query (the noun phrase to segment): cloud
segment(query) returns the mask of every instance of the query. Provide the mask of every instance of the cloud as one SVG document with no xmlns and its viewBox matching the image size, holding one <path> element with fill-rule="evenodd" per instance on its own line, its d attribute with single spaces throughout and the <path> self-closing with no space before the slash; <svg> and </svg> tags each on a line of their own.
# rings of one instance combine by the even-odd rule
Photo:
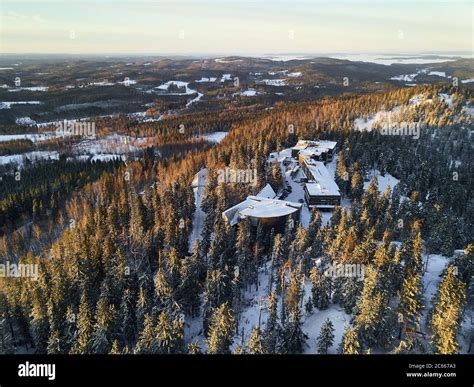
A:
<svg viewBox="0 0 474 387">
<path fill-rule="evenodd" d="M 40 14 L 30 15 L 22 14 L 12 11 L 7 11 L 5 12 L 1 12 L 0 14 L 0 18 L 3 19 L 12 21 L 16 22 L 23 21 L 39 23 L 44 23 L 45 21 Z"/>
<path fill-rule="evenodd" d="M 40 23 L 44 23 L 45 21 L 42 17 L 41 15 L 37 14 L 33 16 L 32 19 L 33 20 L 36 22 Z"/>
</svg>

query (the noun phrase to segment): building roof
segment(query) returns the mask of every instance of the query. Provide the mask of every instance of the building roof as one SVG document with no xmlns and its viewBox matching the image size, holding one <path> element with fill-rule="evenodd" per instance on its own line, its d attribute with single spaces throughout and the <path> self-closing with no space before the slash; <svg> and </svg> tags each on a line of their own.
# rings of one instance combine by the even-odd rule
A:
<svg viewBox="0 0 474 387">
<path fill-rule="evenodd" d="M 340 196 L 339 187 L 334 181 L 326 167 L 323 162 L 317 161 L 310 159 L 305 158 L 304 161 L 308 170 L 313 176 L 306 176 L 310 179 L 315 181 L 308 182 L 305 186 L 310 196 Z"/>
<path fill-rule="evenodd" d="M 307 140 L 299 140 L 293 149 L 300 150 L 300 154 L 315 155 L 319 155 L 326 152 L 334 150 L 338 143 L 334 141 L 322 140 L 317 141 Z"/>
<path fill-rule="evenodd" d="M 299 155 L 303 156 L 307 156 L 310 157 L 314 155 L 315 156 L 319 156 L 322 154 L 327 152 L 329 150 L 326 148 L 320 148 L 312 146 L 309 146 L 304 149 L 300 150 Z"/>
<path fill-rule="evenodd" d="M 273 199 L 267 199 L 253 196 L 249 196 L 248 199 L 250 203 L 248 207 L 240 211 L 241 216 L 244 217 L 248 216 L 252 217 L 261 218 L 266 218 L 286 216 L 296 212 L 301 209 L 302 205 L 303 204 Z"/>
<path fill-rule="evenodd" d="M 223 212 L 223 216 L 228 220 L 231 225 L 235 225 L 242 219 L 247 217 L 262 218 L 269 218 L 287 216 L 299 211 L 302 207 L 303 204 L 274 199 L 268 199 L 263 197 L 253 196 L 249 196 L 246 200 Z"/>
<path fill-rule="evenodd" d="M 267 184 L 256 196 L 265 198 L 270 199 L 272 199 L 276 197 L 276 194 L 270 184 Z"/>
</svg>

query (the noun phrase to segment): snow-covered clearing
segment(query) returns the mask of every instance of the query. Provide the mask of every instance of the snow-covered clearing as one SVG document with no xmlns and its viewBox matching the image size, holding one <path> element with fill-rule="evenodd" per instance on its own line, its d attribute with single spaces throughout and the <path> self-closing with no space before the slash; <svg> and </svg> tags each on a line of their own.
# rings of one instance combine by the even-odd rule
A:
<svg viewBox="0 0 474 387">
<path fill-rule="evenodd" d="M 257 95 L 261 93 L 259 93 L 254 89 L 249 88 L 249 89 L 246 90 L 240 93 L 236 93 L 235 95 L 239 95 L 247 97 L 252 97 Z"/>
<path fill-rule="evenodd" d="M 231 81 L 232 79 L 232 75 L 230 74 L 223 74 L 221 78 L 220 82 Z"/>
<path fill-rule="evenodd" d="M 0 135 L 0 142 L 3 142 L 15 140 L 20 140 L 25 139 L 30 140 L 33 142 L 37 142 L 46 140 L 57 137 L 57 134 L 54 132 L 43 132 L 41 133 L 30 133 L 26 134 L 6 135 Z"/>
<path fill-rule="evenodd" d="M 392 77 L 391 76 L 390 80 L 394 80 L 406 82 L 413 82 L 417 76 L 419 74 L 417 73 L 413 74 L 400 75 Z"/>
<path fill-rule="evenodd" d="M 214 133 L 209 133 L 201 135 L 200 138 L 203 138 L 204 140 L 212 142 L 217 143 L 221 142 L 228 134 L 230 132 L 212 132 Z"/>
<path fill-rule="evenodd" d="M 59 160 L 59 153 L 55 151 L 33 151 L 35 152 L 30 152 L 22 154 L 18 154 L 6 156 L 0 156 L 0 165 L 12 163 L 21 167 L 26 160 L 27 159 L 33 161 L 43 159 Z"/>
<path fill-rule="evenodd" d="M 31 91 L 44 92 L 48 91 L 49 88 L 46 86 L 38 86 L 34 87 L 20 87 L 12 89 L 9 89 L 8 92 L 12 92 L 27 91 Z"/>
<path fill-rule="evenodd" d="M 37 101 L 15 101 L 11 102 L 0 102 L 0 109 L 11 109 L 11 106 L 14 105 L 38 105 L 42 103 L 43 102 Z"/>
<path fill-rule="evenodd" d="M 402 123 L 409 125 L 417 123 L 407 122 L 407 117 L 411 116 L 411 109 L 412 109 L 423 104 L 429 104 L 433 103 L 433 100 L 428 98 L 423 94 L 419 94 L 410 99 L 408 105 L 401 105 L 389 110 L 381 110 L 375 113 L 368 115 L 365 119 L 362 115 L 354 120 L 354 130 L 363 131 L 372 131 L 373 129 L 382 125 L 393 127 L 401 126 Z M 438 96 L 439 99 L 444 101 L 448 106 L 453 106 L 452 96 L 441 92 Z"/>
<path fill-rule="evenodd" d="M 186 107 L 190 106 L 194 103 L 199 101 L 204 95 L 200 93 L 196 90 L 189 88 L 189 82 L 171 80 L 161 85 L 156 87 L 155 89 L 159 89 L 161 91 L 160 95 L 189 95 L 196 94 L 198 96 L 186 103 Z M 184 90 L 181 92 L 170 92 L 168 91 L 171 85 L 175 86 L 180 90 Z"/>
<path fill-rule="evenodd" d="M 384 193 L 387 187 L 390 187 L 391 191 L 393 192 L 394 187 L 399 183 L 399 180 L 397 179 L 387 172 L 386 172 L 384 176 L 381 175 L 380 171 L 376 170 L 373 170 L 369 172 L 368 177 L 368 181 L 364 182 L 364 189 L 367 190 L 373 178 L 376 176 L 378 181 L 378 190 L 380 194 Z"/>
</svg>

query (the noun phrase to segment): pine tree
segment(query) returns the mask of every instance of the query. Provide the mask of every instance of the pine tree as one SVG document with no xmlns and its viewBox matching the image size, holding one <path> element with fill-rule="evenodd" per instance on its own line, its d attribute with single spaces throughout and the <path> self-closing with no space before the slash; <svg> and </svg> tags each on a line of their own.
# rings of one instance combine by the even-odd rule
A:
<svg viewBox="0 0 474 387">
<path fill-rule="evenodd" d="M 154 321 L 152 316 L 148 314 L 145 314 L 144 319 L 143 329 L 140 333 L 140 336 L 135 348 L 135 353 L 140 354 L 151 354 L 157 352 L 157 347 L 155 327 Z"/>
<path fill-rule="evenodd" d="M 406 271 L 406 276 L 403 282 L 402 289 L 400 296 L 400 304 L 399 306 L 400 312 L 403 316 L 405 321 L 410 322 L 415 328 L 419 326 L 419 322 L 422 305 L 422 295 L 421 272 L 413 272 L 411 269 Z"/>
<path fill-rule="evenodd" d="M 116 325 L 116 315 L 115 306 L 108 304 L 106 297 L 101 297 L 97 303 L 96 312 L 96 322 L 94 326 L 94 329 L 91 340 L 92 353 L 105 354 L 110 353 L 113 341 L 116 335 L 115 329 Z"/>
<path fill-rule="evenodd" d="M 184 349 L 184 324 L 181 320 L 177 319 L 172 320 L 170 316 L 165 312 L 161 312 L 158 318 L 156 329 L 157 352 L 161 354 L 166 354 L 181 353 Z"/>
<path fill-rule="evenodd" d="M 373 347 L 383 343 L 387 338 L 382 333 L 384 326 L 384 316 L 387 306 L 387 300 L 386 293 L 382 287 L 380 270 L 374 267 L 370 266 L 366 269 L 363 289 L 357 307 L 356 315 L 354 318 L 354 324 L 363 343 L 369 347 Z"/>
<path fill-rule="evenodd" d="M 321 354 L 326 354 L 329 347 L 331 347 L 334 341 L 334 328 L 333 324 L 329 318 L 322 324 L 320 334 L 317 339 L 317 352 Z"/>
<path fill-rule="evenodd" d="M 51 332 L 51 333 L 49 337 L 47 346 L 47 350 L 46 350 L 48 354 L 60 354 L 62 353 L 61 344 L 61 339 L 59 330 L 55 329 Z"/>
<path fill-rule="evenodd" d="M 338 154 L 337 163 L 336 167 L 335 180 L 338 186 L 340 187 L 343 194 L 347 193 L 349 185 L 349 175 L 347 167 L 345 162 L 344 155 L 342 151 L 341 150 Z"/>
<path fill-rule="evenodd" d="M 198 343 L 194 342 L 188 344 L 188 354 L 201 354 L 202 352 L 200 347 Z"/>
<path fill-rule="evenodd" d="M 288 255 L 287 249 L 283 240 L 281 234 L 275 235 L 273 245 L 271 257 L 271 264 L 269 278 L 269 287 L 268 285 L 269 292 L 273 292 L 273 285 L 275 282 L 275 278 L 280 268 L 283 263 L 287 258 L 287 253 Z M 276 288 L 277 292 L 281 291 L 278 286 Z"/>
<path fill-rule="evenodd" d="M 354 355 L 361 354 L 361 346 L 359 340 L 357 331 L 355 329 L 348 326 L 345 330 L 343 335 L 339 349 L 339 352 L 342 354 Z"/>
<path fill-rule="evenodd" d="M 41 291 L 38 287 L 34 292 L 33 304 L 31 312 L 31 322 L 32 334 L 35 345 L 37 352 L 41 353 L 45 353 L 46 351 L 49 334 L 49 325 L 47 313 L 47 308 L 44 302 L 44 297 L 40 294 Z"/>
<path fill-rule="evenodd" d="M 456 269 L 451 264 L 446 271 L 440 285 L 434 301 L 430 324 L 433 335 L 431 343 L 436 353 L 447 354 L 454 354 L 459 352 L 459 344 L 457 341 L 457 334 L 460 328 L 462 320 L 462 310 L 466 296 L 466 286 L 461 280 L 456 277 Z"/>
<path fill-rule="evenodd" d="M 342 297 L 343 301 L 342 304 L 346 313 L 348 314 L 352 314 L 355 307 L 356 307 L 359 296 L 361 292 L 362 284 L 361 286 L 361 281 L 354 277 L 348 277 L 343 279 L 342 288 Z"/>
<path fill-rule="evenodd" d="M 232 343 L 235 326 L 235 320 L 232 314 L 232 312 L 227 303 L 224 303 L 215 310 L 212 316 L 209 331 L 209 336 L 207 342 L 209 354 L 230 354 L 230 347 Z"/>
<path fill-rule="evenodd" d="M 356 200 L 360 200 L 361 197 L 363 192 L 363 179 L 358 170 L 356 169 L 355 169 L 352 175 L 350 185 L 350 190 L 351 198 Z"/>
<path fill-rule="evenodd" d="M 453 263 L 457 268 L 458 276 L 468 287 L 474 275 L 474 244 L 469 244 L 464 250 L 463 254 L 457 257 L 456 258 Z"/>
<path fill-rule="evenodd" d="M 285 320 L 282 328 L 280 334 L 279 340 L 280 344 L 279 347 L 279 351 L 284 354 L 297 354 L 302 353 L 305 344 L 308 337 L 302 330 L 301 325 L 301 313 L 299 307 L 297 309 L 291 312 Z"/>
<path fill-rule="evenodd" d="M 64 320 L 64 324 L 61 337 L 60 344 L 63 350 L 61 353 L 70 353 L 71 349 L 74 344 L 76 338 L 77 332 L 77 325 L 76 316 L 71 306 L 67 306 L 66 312 Z"/>
<path fill-rule="evenodd" d="M 248 352 L 251 354 L 264 354 L 265 352 L 263 341 L 262 333 L 259 327 L 255 327 L 252 331 L 248 343 Z"/>
<path fill-rule="evenodd" d="M 300 268 L 291 271 L 289 278 L 289 283 L 287 288 L 285 300 L 286 304 L 286 308 L 289 313 L 295 313 L 300 308 L 300 304 L 303 294 L 301 287 L 302 281 L 304 278 L 301 274 Z"/>
<path fill-rule="evenodd" d="M 224 272 L 218 269 L 208 272 L 204 293 L 203 318 L 203 330 L 207 336 L 210 319 L 215 309 L 224 303 L 231 301 L 232 290 L 231 283 L 231 279 L 228 272 Z"/>
<path fill-rule="evenodd" d="M 312 286 L 311 292 L 312 292 L 313 305 L 320 310 L 324 310 L 328 308 L 331 296 L 331 281 L 329 277 L 321 273 L 315 265 L 311 270 L 310 277 L 311 282 Z"/>
<path fill-rule="evenodd" d="M 6 317 L 0 317 L 0 355 L 6 355 L 13 354 L 14 352 L 13 340 L 10 329 L 8 321 Z"/>
<path fill-rule="evenodd" d="M 72 354 L 88 354 L 92 352 L 92 336 L 94 328 L 93 325 L 93 314 L 88 300 L 85 293 L 82 293 L 81 297 L 81 301 L 79 307 L 79 312 L 77 320 L 77 336 L 74 344 L 71 350 Z"/>
<path fill-rule="evenodd" d="M 201 260 L 198 244 L 196 243 L 191 256 L 184 259 L 181 266 L 181 275 L 180 273 L 181 282 L 179 286 L 179 295 L 180 305 L 182 305 L 183 311 L 190 315 L 193 319 L 198 312 L 201 300 L 200 299 L 200 292 L 202 288 L 201 280 L 204 270 Z"/>
<path fill-rule="evenodd" d="M 111 350 L 110 350 L 109 354 L 112 355 L 118 355 L 122 353 L 120 349 L 120 346 L 118 340 L 114 340 L 112 344 Z"/>
<path fill-rule="evenodd" d="M 266 328 L 264 334 L 264 344 L 265 352 L 271 354 L 276 352 L 278 335 L 279 328 L 278 324 L 277 315 L 277 298 L 276 293 L 274 290 L 270 295 L 268 299 L 268 311 L 269 313 L 267 321 Z"/>
<path fill-rule="evenodd" d="M 119 330 L 121 334 L 121 341 L 126 345 L 132 345 L 132 343 L 135 343 L 137 337 L 135 308 L 134 308 L 132 295 L 130 289 L 125 289 L 120 306 L 120 312 L 118 316 L 118 320 Z"/>
</svg>

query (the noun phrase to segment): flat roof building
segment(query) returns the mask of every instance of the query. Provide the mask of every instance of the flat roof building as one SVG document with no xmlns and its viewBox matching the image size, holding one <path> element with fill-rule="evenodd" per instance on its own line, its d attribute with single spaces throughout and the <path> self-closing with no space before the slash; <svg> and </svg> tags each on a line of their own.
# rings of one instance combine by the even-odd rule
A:
<svg viewBox="0 0 474 387">
<path fill-rule="evenodd" d="M 310 157 L 318 161 L 332 161 L 337 146 L 337 142 L 333 141 L 323 140 L 318 141 L 306 140 L 299 140 L 296 145 L 292 149 L 292 157 L 295 158 L 300 157 L 298 156 Z"/>
<path fill-rule="evenodd" d="M 305 197 L 307 203 L 309 207 L 316 207 L 322 209 L 329 209 L 334 207 L 340 205 L 341 197 L 338 185 L 335 182 L 323 162 L 314 160 L 308 157 L 304 157 L 300 165 L 304 172 L 308 180 L 304 187 Z"/>
</svg>

